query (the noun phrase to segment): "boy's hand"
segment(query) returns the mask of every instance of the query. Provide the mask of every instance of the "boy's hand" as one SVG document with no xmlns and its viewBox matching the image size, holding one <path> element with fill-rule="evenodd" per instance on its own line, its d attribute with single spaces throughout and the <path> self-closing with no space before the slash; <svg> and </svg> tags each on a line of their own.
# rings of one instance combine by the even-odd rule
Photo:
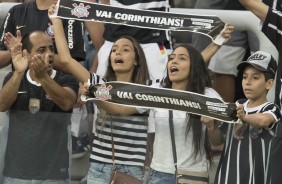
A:
<svg viewBox="0 0 282 184">
<path fill-rule="evenodd" d="M 244 109 L 243 105 L 241 104 L 239 104 L 236 109 L 237 111 L 237 115 L 236 115 L 240 120 L 241 118 L 242 123 L 243 122 L 246 115 Z"/>
</svg>

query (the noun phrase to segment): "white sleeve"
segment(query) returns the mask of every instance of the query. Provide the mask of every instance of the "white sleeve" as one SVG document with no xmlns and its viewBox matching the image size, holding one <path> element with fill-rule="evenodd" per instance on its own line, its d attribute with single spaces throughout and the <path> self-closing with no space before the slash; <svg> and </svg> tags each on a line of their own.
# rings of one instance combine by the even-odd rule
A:
<svg viewBox="0 0 282 184">
<path fill-rule="evenodd" d="M 143 114 L 149 110 L 149 109 L 142 107 L 136 107 L 136 111 L 137 110 L 139 114 Z"/>
<path fill-rule="evenodd" d="M 203 95 L 205 95 L 212 98 L 217 98 L 223 101 L 222 97 L 212 88 L 206 88 L 205 90 L 205 94 Z"/>
</svg>

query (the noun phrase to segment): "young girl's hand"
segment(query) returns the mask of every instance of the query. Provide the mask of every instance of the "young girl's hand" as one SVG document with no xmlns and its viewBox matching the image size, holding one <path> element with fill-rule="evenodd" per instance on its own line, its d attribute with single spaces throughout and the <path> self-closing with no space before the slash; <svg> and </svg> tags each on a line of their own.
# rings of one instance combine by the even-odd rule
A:
<svg viewBox="0 0 282 184">
<path fill-rule="evenodd" d="M 215 127 L 215 123 L 214 119 L 210 118 L 211 117 L 201 116 L 201 119 L 200 119 L 203 124 L 206 125 L 207 129 L 210 131 L 214 130 Z"/>
<path fill-rule="evenodd" d="M 55 0 L 54 4 L 51 5 L 48 10 L 48 16 L 50 20 L 51 20 L 55 19 L 57 11 L 58 11 L 58 9 L 56 5 L 57 3 L 57 1 Z"/>
<path fill-rule="evenodd" d="M 79 92 L 80 90 L 80 95 L 88 95 L 89 93 L 89 82 L 85 82 L 82 86 L 81 84 L 80 87 Z"/>
</svg>

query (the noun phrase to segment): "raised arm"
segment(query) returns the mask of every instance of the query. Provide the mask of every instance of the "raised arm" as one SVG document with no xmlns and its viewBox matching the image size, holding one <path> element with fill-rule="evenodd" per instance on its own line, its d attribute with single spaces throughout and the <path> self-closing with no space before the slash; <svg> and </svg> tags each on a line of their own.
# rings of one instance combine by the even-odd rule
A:
<svg viewBox="0 0 282 184">
<path fill-rule="evenodd" d="M 215 40 L 209 45 L 208 46 L 205 50 L 203 50 L 201 54 L 202 54 L 204 61 L 207 65 L 209 64 L 210 60 L 214 54 L 218 51 L 222 44 L 223 44 L 229 41 L 231 37 L 231 33 L 233 32 L 234 28 L 233 26 L 229 24 L 225 24 L 224 28 L 223 29 Z M 217 39 L 222 39 L 222 41 L 218 42 Z"/>
<path fill-rule="evenodd" d="M 53 25 L 55 38 L 55 42 L 60 60 L 62 64 L 70 74 L 71 74 L 79 81 L 83 83 L 87 81 L 90 77 L 90 73 L 78 62 L 74 59 L 72 58 L 68 47 L 63 28 L 62 20 L 58 18 L 53 18 L 51 17 L 57 9 L 56 5 L 52 5 L 49 9 L 48 12 L 50 19 L 51 20 Z"/>
<path fill-rule="evenodd" d="M 262 21 L 264 22 L 266 18 L 266 17 L 269 7 L 260 0 L 239 0 L 239 1 L 246 9 L 251 11 L 254 14 Z"/>
<path fill-rule="evenodd" d="M 10 78 L 0 91 L 0 111 L 3 112 L 8 110 L 16 100 L 21 81 L 23 78 L 28 65 L 27 53 L 26 50 L 22 51 L 22 45 L 21 43 L 17 43 L 11 50 L 11 55 L 13 63 L 15 70 Z"/>
<path fill-rule="evenodd" d="M 98 65 L 98 54 L 97 54 L 99 51 L 104 42 L 103 34 L 104 32 L 104 24 L 100 22 L 86 21 L 84 23 L 87 30 L 91 39 L 92 43 L 94 46 L 96 55 L 95 56 L 93 59 L 92 64 L 92 68 L 91 66 L 90 72 L 91 72 L 95 73 L 97 69 Z M 87 0 L 87 1 L 95 3 L 97 3 L 96 0 Z"/>
</svg>

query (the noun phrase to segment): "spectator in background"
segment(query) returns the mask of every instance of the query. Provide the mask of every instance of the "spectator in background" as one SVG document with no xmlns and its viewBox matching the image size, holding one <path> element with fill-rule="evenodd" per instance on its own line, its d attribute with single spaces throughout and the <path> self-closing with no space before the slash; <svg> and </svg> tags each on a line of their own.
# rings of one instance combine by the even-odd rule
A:
<svg viewBox="0 0 282 184">
<path fill-rule="evenodd" d="M 24 35 L 22 43 L 17 43 L 11 50 L 11 55 L 15 71 L 8 74 L 4 81 L 4 85 L 0 92 L 0 108 L 1 112 L 9 110 L 9 130 L 7 148 L 5 157 L 4 176 L 3 184 L 22 183 L 32 183 L 35 181 L 40 181 L 46 183 L 68 183 L 70 178 L 69 171 L 69 155 L 68 144 L 70 117 L 73 106 L 77 100 L 78 83 L 72 76 L 53 70 L 54 54 L 54 47 L 51 39 L 48 34 L 41 31 L 35 31 Z"/>
</svg>

